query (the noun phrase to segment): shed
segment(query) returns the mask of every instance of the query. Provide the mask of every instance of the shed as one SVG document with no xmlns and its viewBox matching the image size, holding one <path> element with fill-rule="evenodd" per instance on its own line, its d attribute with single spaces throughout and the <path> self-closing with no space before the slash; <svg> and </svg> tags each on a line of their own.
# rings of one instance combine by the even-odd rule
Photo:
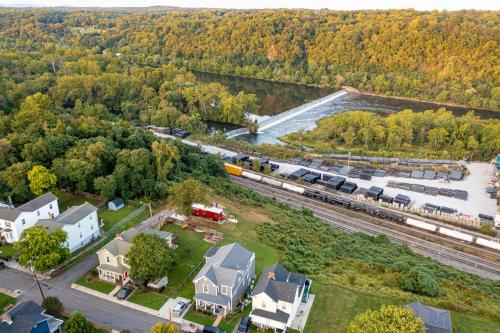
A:
<svg viewBox="0 0 500 333">
<path fill-rule="evenodd" d="M 125 206 L 125 203 L 123 199 L 119 197 L 116 198 L 108 202 L 108 209 L 113 211 L 117 211 L 121 209 Z"/>
<path fill-rule="evenodd" d="M 452 326 L 451 317 L 449 311 L 427 306 L 420 302 L 415 302 L 405 305 L 405 307 L 409 308 L 413 311 L 415 315 L 421 319 L 424 324 L 426 328 L 427 333 L 453 333 Z"/>
</svg>

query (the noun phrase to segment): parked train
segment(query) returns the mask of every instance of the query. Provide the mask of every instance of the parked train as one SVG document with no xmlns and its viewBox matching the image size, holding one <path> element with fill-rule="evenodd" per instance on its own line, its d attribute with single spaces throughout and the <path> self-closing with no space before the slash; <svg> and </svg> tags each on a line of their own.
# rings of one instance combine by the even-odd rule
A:
<svg viewBox="0 0 500 333">
<path fill-rule="evenodd" d="M 475 236 L 459 231 L 440 226 L 408 217 L 389 210 L 353 200 L 333 194 L 288 183 L 275 178 L 260 175 L 256 173 L 245 170 L 238 166 L 226 163 L 224 165 L 227 172 L 232 175 L 243 177 L 269 185 L 282 188 L 295 193 L 316 199 L 320 201 L 334 205 L 338 205 L 355 210 L 365 212 L 383 218 L 406 224 L 413 227 L 465 242 L 500 251 L 500 242 L 490 240 Z"/>
</svg>

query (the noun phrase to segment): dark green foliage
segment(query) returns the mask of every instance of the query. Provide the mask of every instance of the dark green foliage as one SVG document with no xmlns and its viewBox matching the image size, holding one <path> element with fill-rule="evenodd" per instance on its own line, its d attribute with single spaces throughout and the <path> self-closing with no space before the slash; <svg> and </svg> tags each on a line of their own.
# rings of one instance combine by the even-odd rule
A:
<svg viewBox="0 0 500 333">
<path fill-rule="evenodd" d="M 75 311 L 73 312 L 68 320 L 66 320 L 63 326 L 63 331 L 66 333 L 95 333 L 96 330 L 92 323 L 88 320 L 80 313 Z"/>
<path fill-rule="evenodd" d="M 422 268 L 418 267 L 414 267 L 404 275 L 400 278 L 399 283 L 401 289 L 425 296 L 435 297 L 439 295 L 439 287 L 432 277 L 430 273 L 426 270 Z"/>
<path fill-rule="evenodd" d="M 46 296 L 42 303 L 42 306 L 47 313 L 54 316 L 60 316 L 63 310 L 63 305 L 61 301 L 57 297 L 53 296 L 48 296 L 47 298 Z"/>
</svg>

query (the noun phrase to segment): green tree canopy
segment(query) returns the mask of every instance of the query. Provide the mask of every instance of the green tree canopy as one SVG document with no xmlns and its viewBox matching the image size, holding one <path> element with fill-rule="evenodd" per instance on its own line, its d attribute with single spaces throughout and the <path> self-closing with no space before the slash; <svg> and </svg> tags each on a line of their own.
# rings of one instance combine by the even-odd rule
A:
<svg viewBox="0 0 500 333">
<path fill-rule="evenodd" d="M 439 287 L 429 272 L 424 269 L 420 267 L 414 267 L 404 275 L 400 278 L 399 283 L 401 289 L 426 296 L 435 297 L 439 295 Z"/>
<path fill-rule="evenodd" d="M 36 270 L 41 271 L 45 271 L 56 266 L 69 257 L 70 253 L 68 248 L 63 246 L 63 245 L 67 238 L 67 234 L 64 230 L 60 229 L 50 232 L 44 228 L 40 227 L 31 227 L 22 232 L 19 242 L 14 245 L 19 252 L 19 264 L 25 266 L 31 263 Z"/>
<path fill-rule="evenodd" d="M 32 168 L 28 173 L 29 186 L 33 194 L 39 196 L 49 191 L 56 191 L 57 176 L 49 171 L 48 169 L 41 165 L 37 165 Z"/>
<path fill-rule="evenodd" d="M 147 281 L 166 276 L 174 261 L 174 255 L 166 240 L 162 239 L 158 234 L 151 234 L 139 233 L 132 238 L 132 246 L 127 256 L 131 270 L 130 274 L 133 279 L 138 279 L 147 284 Z"/>
<path fill-rule="evenodd" d="M 207 190 L 205 186 L 201 183 L 193 179 L 186 179 L 185 181 L 181 182 L 170 188 L 167 203 L 168 207 L 176 209 L 178 213 L 188 216 L 191 215 L 192 209 L 192 204 L 197 203 L 206 204 L 208 203 L 207 194 Z"/>
<path fill-rule="evenodd" d="M 166 181 L 168 176 L 170 172 L 175 166 L 175 164 L 179 161 L 180 157 L 178 149 L 174 146 L 164 141 L 153 141 L 152 148 L 155 159 L 156 165 L 156 172 L 157 180 L 162 181 Z"/>
<path fill-rule="evenodd" d="M 63 331 L 66 333 L 95 333 L 96 330 L 92 323 L 88 320 L 80 313 L 75 311 L 71 315 L 68 320 L 67 319 L 63 326 Z"/>
<path fill-rule="evenodd" d="M 180 332 L 178 328 L 172 323 L 157 322 L 152 328 L 151 333 L 176 333 Z"/>
<path fill-rule="evenodd" d="M 421 319 L 415 316 L 411 309 L 401 307 L 392 305 L 383 305 L 379 310 L 369 310 L 355 317 L 349 324 L 347 328 L 347 333 L 425 333 L 426 331 L 425 327 Z"/>
</svg>

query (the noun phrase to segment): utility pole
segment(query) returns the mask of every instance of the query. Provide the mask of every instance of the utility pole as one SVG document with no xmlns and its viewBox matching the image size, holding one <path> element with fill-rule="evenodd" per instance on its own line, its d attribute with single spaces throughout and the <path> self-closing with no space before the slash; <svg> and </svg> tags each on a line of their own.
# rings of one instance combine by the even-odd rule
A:
<svg viewBox="0 0 500 333">
<path fill-rule="evenodd" d="M 31 262 L 30 263 L 31 269 L 35 278 L 36 281 L 42 297 L 42 300 L 46 299 L 45 298 L 40 282 L 37 276 L 34 268 Z"/>
</svg>

